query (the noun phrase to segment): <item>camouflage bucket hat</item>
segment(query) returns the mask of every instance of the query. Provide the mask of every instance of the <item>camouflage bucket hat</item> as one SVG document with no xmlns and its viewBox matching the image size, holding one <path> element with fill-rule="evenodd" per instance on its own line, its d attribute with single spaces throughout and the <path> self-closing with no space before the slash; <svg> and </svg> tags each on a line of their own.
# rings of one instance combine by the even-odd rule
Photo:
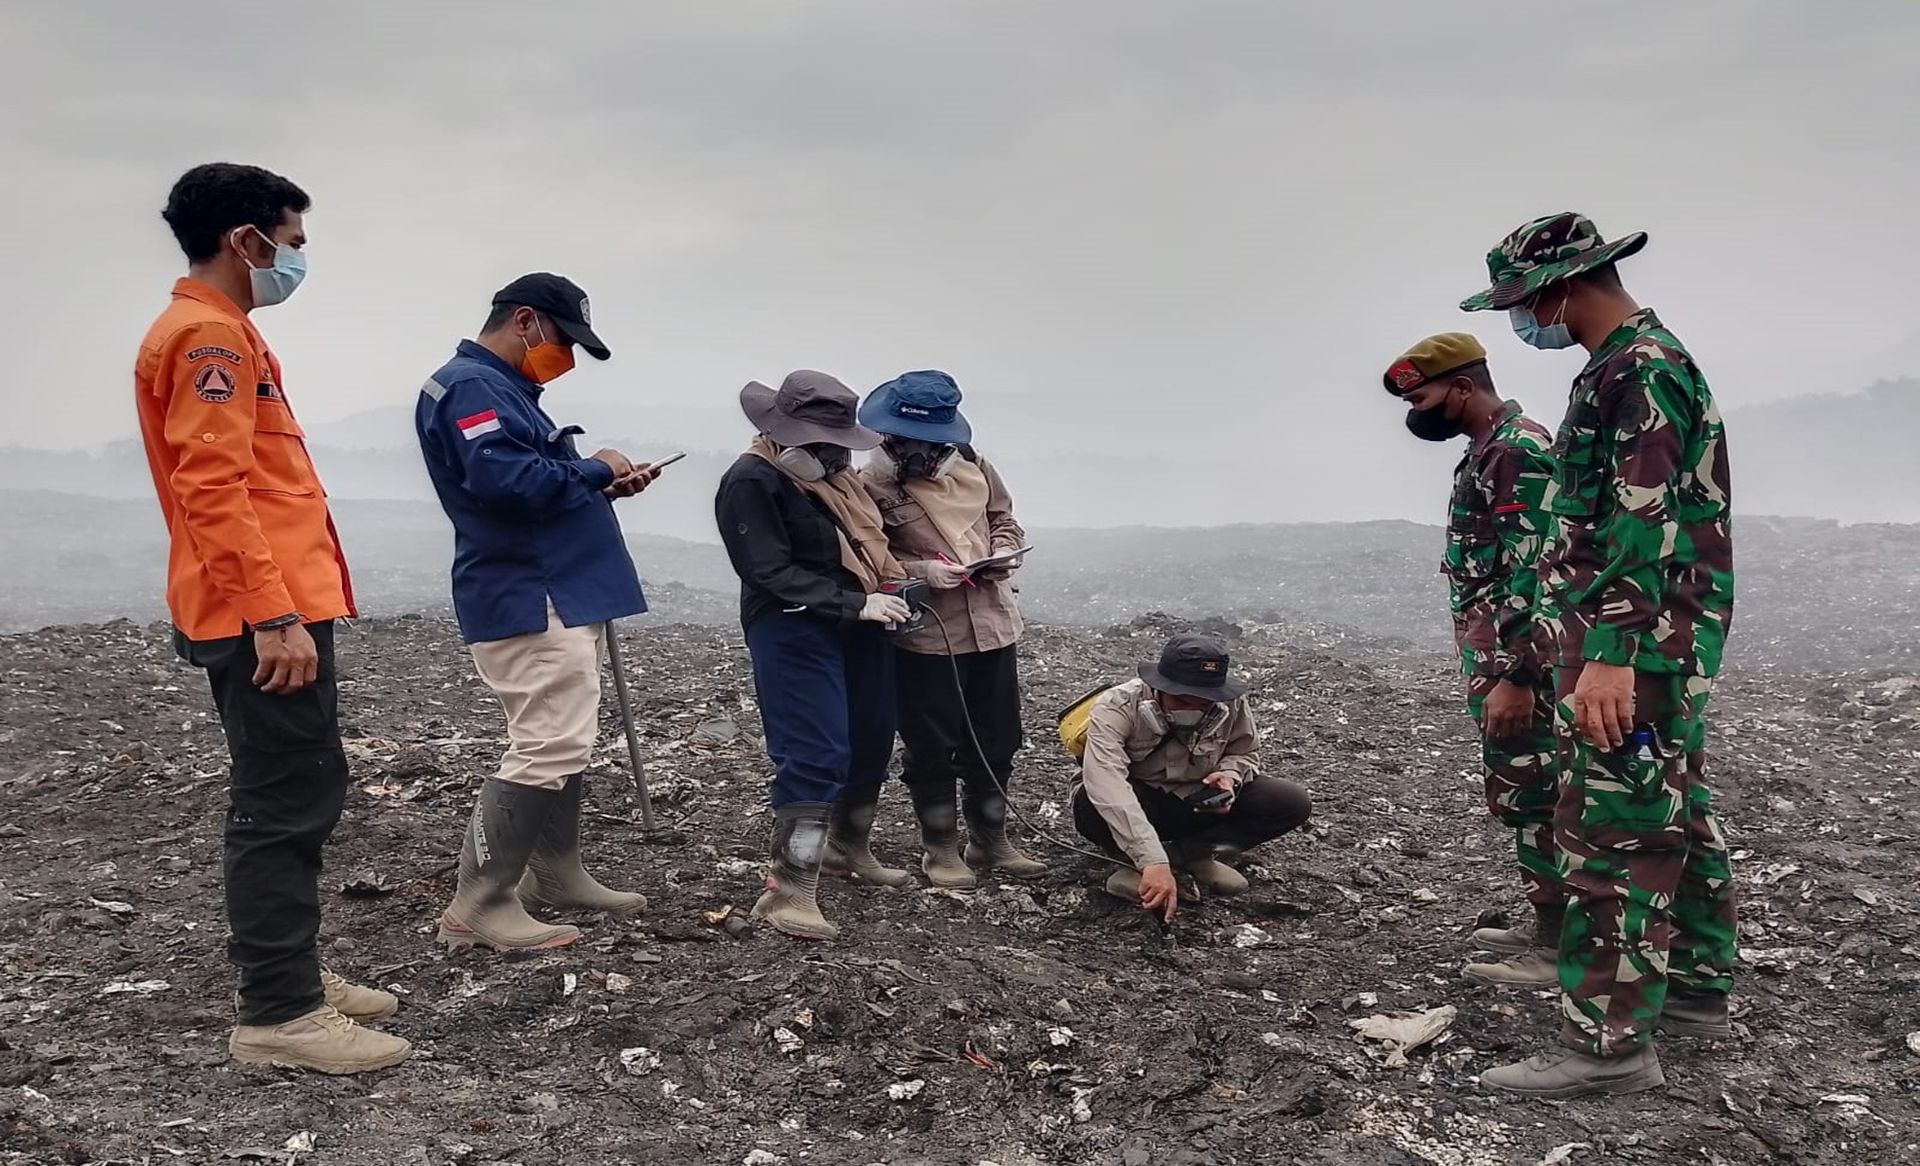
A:
<svg viewBox="0 0 1920 1166">
<path fill-rule="evenodd" d="M 1576 274 L 1604 266 L 1638 252 L 1647 242 L 1646 232 L 1637 232 L 1610 243 L 1603 239 L 1590 219 L 1569 211 L 1533 220 L 1514 231 L 1486 256 L 1491 287 L 1460 302 L 1462 311 L 1505 309 L 1518 305 L 1545 287 Z"/>
</svg>

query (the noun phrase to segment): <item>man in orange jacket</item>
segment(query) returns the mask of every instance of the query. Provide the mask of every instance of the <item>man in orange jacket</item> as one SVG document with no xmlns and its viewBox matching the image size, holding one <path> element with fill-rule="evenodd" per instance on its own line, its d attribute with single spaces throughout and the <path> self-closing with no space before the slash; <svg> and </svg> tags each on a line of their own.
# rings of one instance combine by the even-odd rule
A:
<svg viewBox="0 0 1920 1166">
<path fill-rule="evenodd" d="M 164 214 L 190 265 L 140 346 L 135 373 L 136 399 L 145 448 L 171 541 L 167 594 L 179 655 L 207 671 L 232 760 L 224 859 L 230 959 L 241 969 L 237 1023 L 228 1046 L 236 1060 L 346 1074 L 389 1067 L 407 1058 L 409 1042 L 356 1024 L 392 1015 L 399 1002 L 389 993 L 352 985 L 320 967 L 317 948 L 321 850 L 341 815 L 349 773 L 338 729 L 332 621 L 355 614 L 348 573 L 320 483 L 287 400 L 280 364 L 248 317 L 253 309 L 283 302 L 303 279 L 307 195 L 287 179 L 257 167 L 212 163 L 191 169 L 175 183 Z"/>
</svg>

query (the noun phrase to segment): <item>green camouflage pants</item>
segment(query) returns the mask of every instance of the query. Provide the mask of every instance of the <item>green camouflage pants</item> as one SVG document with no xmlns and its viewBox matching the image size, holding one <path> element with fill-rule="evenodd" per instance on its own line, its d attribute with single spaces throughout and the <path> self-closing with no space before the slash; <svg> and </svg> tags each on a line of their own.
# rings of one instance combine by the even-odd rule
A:
<svg viewBox="0 0 1920 1166">
<path fill-rule="evenodd" d="M 1498 683 L 1494 678 L 1467 675 L 1468 709 L 1481 730 L 1486 805 L 1495 818 L 1514 833 L 1516 854 L 1527 899 L 1538 908 L 1557 909 L 1565 902 L 1554 831 L 1559 764 L 1555 738 L 1553 697 L 1550 689 L 1537 689 L 1533 721 L 1523 733 L 1506 740 L 1491 740 L 1485 732 L 1483 711 L 1486 697 Z"/>
<path fill-rule="evenodd" d="M 1636 673 L 1635 724 L 1651 729 L 1657 739 L 1643 757 L 1631 747 L 1610 753 L 1594 747 L 1573 730 L 1571 695 L 1578 668 L 1561 668 L 1556 726 L 1564 768 L 1555 826 L 1569 902 L 1560 951 L 1564 1045 L 1595 1055 L 1619 1055 L 1651 1040 L 1670 988 L 1729 992 L 1735 955 L 1736 915 L 1728 849 L 1711 807 L 1703 769 L 1709 678 Z"/>
</svg>

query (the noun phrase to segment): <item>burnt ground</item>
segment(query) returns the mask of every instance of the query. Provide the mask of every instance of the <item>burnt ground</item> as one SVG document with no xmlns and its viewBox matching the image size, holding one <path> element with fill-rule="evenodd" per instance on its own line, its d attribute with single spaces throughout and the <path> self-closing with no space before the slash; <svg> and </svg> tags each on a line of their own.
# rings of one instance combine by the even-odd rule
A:
<svg viewBox="0 0 1920 1166">
<path fill-rule="evenodd" d="M 740 642 L 724 628 L 648 628 L 627 635 L 629 659 L 643 661 L 644 741 L 667 837 L 642 838 L 609 715 L 589 851 L 607 882 L 644 888 L 653 908 L 633 922 L 592 921 L 580 946 L 522 961 L 440 950 L 431 937 L 473 784 L 495 761 L 501 721 L 445 622 L 415 618 L 367 623 L 342 638 L 343 697 L 356 783 L 326 871 L 328 960 L 341 972 L 395 987 L 406 1003 L 391 1025 L 421 1050 L 409 1065 L 366 1079 L 329 1079 L 227 1065 L 231 975 L 223 962 L 218 853 L 224 753 L 199 676 L 171 660 L 164 629 L 118 622 L 0 640 L 0 1162 L 623 1163 L 1156 1163 L 1528 1164 L 1545 1162 L 1872 1163 L 1920 1160 L 1920 1013 L 1916 678 L 1901 671 L 1808 677 L 1759 667 L 1728 678 L 1717 700 L 1714 771 L 1744 893 L 1738 1040 L 1663 1043 L 1669 1088 L 1630 1098 L 1554 1104 L 1509 1101 L 1478 1088 L 1475 1073 L 1532 1051 L 1551 1031 L 1552 1001 L 1469 986 L 1456 973 L 1481 912 L 1521 907 L 1503 842 L 1480 806 L 1474 750 L 1444 660 L 1426 652 L 1303 626 L 1247 626 L 1239 653 L 1258 684 L 1270 768 L 1312 787 L 1318 822 L 1259 853 L 1252 897 L 1191 907 L 1168 929 L 1100 894 L 1092 862 L 1060 852 L 1048 878 L 961 894 L 832 886 L 825 901 L 844 938 L 811 947 L 726 921 L 753 901 L 768 823 L 758 806 L 765 774 Z M 1019 804 L 1058 831 L 1068 766 L 1051 736 L 1051 710 L 1156 650 L 1166 619 L 1095 633 L 1038 630 L 1027 650 L 1032 745 L 1021 757 Z M 1455 1006 L 1447 1036 L 1393 1068 L 1348 1023 L 1381 1011 Z M 880 851 L 898 861 L 914 851 L 898 785 L 884 799 Z"/>
</svg>

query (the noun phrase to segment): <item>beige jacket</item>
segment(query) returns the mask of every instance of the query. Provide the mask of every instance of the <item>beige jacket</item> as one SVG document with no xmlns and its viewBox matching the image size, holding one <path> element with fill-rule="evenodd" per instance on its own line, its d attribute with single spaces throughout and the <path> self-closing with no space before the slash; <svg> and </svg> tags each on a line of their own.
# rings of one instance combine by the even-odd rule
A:
<svg viewBox="0 0 1920 1166">
<path fill-rule="evenodd" d="M 944 624 L 955 655 L 997 650 L 1017 644 L 1024 627 L 1011 577 L 974 579 L 974 585 L 931 592 L 930 606 Z M 892 553 L 910 577 L 926 579 L 928 565 L 944 553 L 951 559 L 956 556 L 926 512 L 893 478 L 878 475 L 870 465 L 861 471 L 860 479 L 880 510 Z M 990 488 L 986 507 L 973 528 L 994 554 L 1023 546 L 1026 532 L 1014 516 L 1012 497 L 996 469 L 983 457 L 978 462 Z M 939 624 L 930 616 L 919 630 L 894 639 L 897 647 L 920 654 L 943 655 L 949 652 Z"/>
<path fill-rule="evenodd" d="M 1099 696 L 1092 710 L 1082 767 L 1073 787 L 1083 790 L 1111 829 L 1123 852 L 1137 869 L 1169 861 L 1166 852 L 1131 785 L 1136 782 L 1177 795 L 1189 794 L 1213 772 L 1228 772 L 1240 786 L 1258 776 L 1259 734 L 1245 697 L 1213 710 L 1195 730 L 1176 729 L 1164 738 L 1142 717 L 1142 706 L 1152 704 L 1152 692 L 1145 681 L 1137 679 L 1120 684 Z"/>
</svg>

